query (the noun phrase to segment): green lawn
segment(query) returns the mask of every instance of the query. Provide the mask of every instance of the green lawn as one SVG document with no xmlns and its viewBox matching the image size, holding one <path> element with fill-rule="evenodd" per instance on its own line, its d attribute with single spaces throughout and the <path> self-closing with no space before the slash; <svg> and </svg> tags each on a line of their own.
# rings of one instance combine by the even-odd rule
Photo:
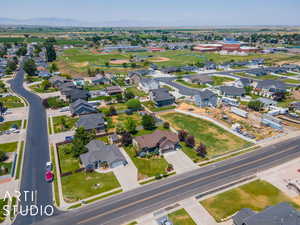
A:
<svg viewBox="0 0 300 225">
<path fill-rule="evenodd" d="M 112 172 L 104 173 L 103 174 L 95 172 L 89 173 L 81 172 L 77 173 L 67 176 L 61 178 L 62 184 L 62 188 L 65 201 L 69 203 L 73 202 L 93 196 L 102 193 L 109 191 L 116 188 L 121 187 L 118 181 Z"/>
<path fill-rule="evenodd" d="M 44 90 L 46 89 L 41 88 L 41 85 L 40 84 L 37 84 L 29 86 L 31 90 L 32 90 L 39 93 L 49 93 L 58 91 L 59 90 L 55 88 L 51 88 Z"/>
<path fill-rule="evenodd" d="M 104 85 L 100 84 L 98 85 L 89 85 L 85 86 L 85 89 L 90 91 L 97 90 L 101 90 L 112 85 L 107 84 L 102 84 Z"/>
<path fill-rule="evenodd" d="M 255 211 L 260 211 L 264 209 L 269 206 L 275 205 L 282 202 L 290 202 L 298 208 L 300 206 L 295 205 L 290 198 L 285 195 L 278 189 L 272 185 L 264 181 L 258 180 L 253 182 L 252 182 L 217 195 L 205 200 L 200 202 L 209 212 L 216 220 L 217 222 L 221 222 L 221 219 L 226 218 L 232 215 L 243 208 L 250 208 Z"/>
<path fill-rule="evenodd" d="M 283 82 L 293 84 L 300 84 L 300 81 L 299 80 L 289 79 L 284 79 Z"/>
<path fill-rule="evenodd" d="M 173 225 L 196 225 L 196 223 L 194 221 L 186 211 L 185 209 L 180 209 L 168 215 L 169 219 L 173 222 Z"/>
<path fill-rule="evenodd" d="M 148 102 L 142 102 L 143 105 L 147 107 L 147 108 L 153 112 L 158 112 L 168 110 L 174 109 L 177 107 L 173 105 L 159 107 L 155 106 L 154 102 L 150 101 L 146 101 Z"/>
<path fill-rule="evenodd" d="M 163 158 L 159 157 L 154 158 L 154 157 L 149 159 L 145 158 L 141 158 L 137 157 L 136 156 L 135 150 L 133 146 L 128 146 L 130 147 L 125 147 L 125 149 L 127 153 L 131 158 L 133 162 L 137 168 L 140 174 L 145 177 L 150 177 L 155 176 L 159 174 L 163 174 L 166 173 L 166 170 L 168 166 L 168 162 Z"/>
<path fill-rule="evenodd" d="M 59 163 L 61 171 L 61 173 L 71 172 L 76 170 L 80 168 L 80 164 L 79 159 L 74 158 L 71 153 L 66 153 L 71 151 L 70 149 L 72 148 L 72 144 L 63 144 L 65 145 L 60 145 L 58 149 L 59 159 Z"/>
<path fill-rule="evenodd" d="M 136 96 L 141 97 L 145 97 L 149 95 L 143 91 L 138 89 L 139 88 L 133 87 L 129 87 L 131 88 L 127 88 L 126 91 L 131 92 Z"/>
<path fill-rule="evenodd" d="M 296 76 L 297 74 L 289 72 L 287 73 L 280 74 L 280 75 L 289 76 Z"/>
<path fill-rule="evenodd" d="M 22 141 L 21 144 L 19 153 L 17 159 L 16 171 L 15 174 L 16 174 L 15 177 L 17 179 L 19 179 L 21 172 L 22 167 L 21 169 L 23 159 L 24 147 L 25 147 L 24 145 L 24 141 Z"/>
<path fill-rule="evenodd" d="M 179 80 L 176 80 L 176 82 L 185 86 L 193 88 L 205 88 L 208 86 L 201 84 L 191 83 L 181 79 L 177 79 Z"/>
<path fill-rule="evenodd" d="M 0 144 L 0 151 L 5 152 L 15 152 L 17 149 L 18 142 L 11 142 L 13 143 L 8 143 Z"/>
<path fill-rule="evenodd" d="M 68 131 L 75 127 L 75 124 L 78 120 L 78 118 L 74 118 L 69 116 L 57 116 L 52 118 L 53 121 L 54 133 L 58 133 Z"/>
<path fill-rule="evenodd" d="M 0 131 L 5 131 L 9 129 L 14 125 L 17 125 L 20 130 L 21 128 L 21 123 L 22 121 L 20 120 L 16 120 L 18 121 L 10 121 L 4 122 L 0 124 Z"/>
<path fill-rule="evenodd" d="M 5 171 L 0 170 L 0 176 L 9 174 L 11 171 L 12 166 L 12 162 L 6 162 L 8 163 L 4 162 L 0 162 L 0 168 L 2 168 L 2 167 L 6 169 L 7 170 L 3 170 Z"/>
<path fill-rule="evenodd" d="M 0 101 L 3 103 L 5 107 L 10 108 L 23 107 L 24 105 L 21 100 L 21 99 L 16 96 L 6 96 L 8 97 L 4 97 L 0 98 Z"/>
<path fill-rule="evenodd" d="M 208 157 L 211 157 L 226 153 L 231 150 L 241 149 L 241 148 L 245 147 L 250 144 L 242 139 L 228 132 L 214 124 L 208 121 L 197 118 L 179 113 L 170 113 L 161 115 L 165 120 L 169 121 L 174 128 L 179 130 L 184 129 L 190 134 L 194 136 L 197 144 L 203 143 L 207 146 Z M 193 159 L 196 157 L 191 157 L 191 154 L 187 154 Z"/>
<path fill-rule="evenodd" d="M 53 170 L 54 178 L 53 182 L 54 186 L 54 192 L 55 204 L 58 206 L 60 206 L 60 200 L 59 193 L 58 180 L 56 168 L 55 151 L 54 146 L 55 145 L 51 144 L 50 149 L 51 155 L 50 153 L 51 157 L 51 160 L 53 164 Z"/>
<path fill-rule="evenodd" d="M 5 215 L 6 211 L 4 210 L 4 206 L 8 204 L 8 200 L 6 199 L 7 200 L 1 199 L 0 200 L 0 222 L 3 222 L 5 219 Z"/>
<path fill-rule="evenodd" d="M 212 76 L 213 84 L 215 86 L 223 85 L 226 81 L 227 82 L 234 81 L 235 79 L 227 77 L 221 76 Z"/>
</svg>

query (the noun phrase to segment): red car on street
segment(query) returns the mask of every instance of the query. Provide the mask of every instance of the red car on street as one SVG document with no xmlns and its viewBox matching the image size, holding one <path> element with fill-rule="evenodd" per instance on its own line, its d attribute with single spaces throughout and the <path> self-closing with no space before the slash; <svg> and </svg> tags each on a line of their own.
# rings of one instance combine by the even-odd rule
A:
<svg viewBox="0 0 300 225">
<path fill-rule="evenodd" d="M 45 178 L 46 182 L 52 182 L 54 178 L 54 176 L 52 172 L 50 171 L 46 171 L 45 174 Z"/>
</svg>

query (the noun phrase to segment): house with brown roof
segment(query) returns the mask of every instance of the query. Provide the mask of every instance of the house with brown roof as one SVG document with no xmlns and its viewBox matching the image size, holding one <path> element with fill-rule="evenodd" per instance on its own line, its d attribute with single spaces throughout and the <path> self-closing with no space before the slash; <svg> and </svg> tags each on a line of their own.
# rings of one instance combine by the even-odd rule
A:
<svg viewBox="0 0 300 225">
<path fill-rule="evenodd" d="M 167 152 L 176 150 L 179 145 L 179 140 L 177 134 L 169 131 L 156 130 L 154 133 L 135 137 L 133 141 L 134 145 L 137 146 L 138 150 L 138 156 L 142 153 L 153 152 L 158 151 L 159 155 Z"/>
<path fill-rule="evenodd" d="M 112 86 L 105 88 L 105 92 L 106 91 L 108 95 L 112 95 L 121 94 L 123 91 L 121 87 L 117 86 Z"/>
</svg>

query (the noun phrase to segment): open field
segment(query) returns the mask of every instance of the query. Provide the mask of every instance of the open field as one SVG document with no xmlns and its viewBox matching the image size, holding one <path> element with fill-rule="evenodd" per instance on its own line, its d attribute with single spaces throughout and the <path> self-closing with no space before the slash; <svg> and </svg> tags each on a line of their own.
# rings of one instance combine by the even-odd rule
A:
<svg viewBox="0 0 300 225">
<path fill-rule="evenodd" d="M 76 170 L 80 168 L 80 164 L 79 159 L 74 158 L 70 152 L 71 152 L 72 144 L 63 144 L 65 145 L 60 145 L 58 148 L 59 164 L 61 172 L 62 173 L 71 172 Z"/>
<path fill-rule="evenodd" d="M 209 212 L 216 220 L 217 222 L 221 222 L 221 219 L 227 218 L 243 208 L 250 208 L 255 211 L 260 211 L 264 209 L 269 206 L 275 205 L 282 202 L 288 202 L 294 205 L 299 208 L 289 197 L 284 194 L 278 189 L 272 185 L 264 181 L 258 180 L 222 193 L 200 202 Z"/>
<path fill-rule="evenodd" d="M 179 113 L 166 113 L 166 114 L 159 115 L 166 120 L 171 123 L 171 124 L 175 129 L 182 130 L 180 129 L 186 130 L 189 134 L 194 136 L 197 144 L 202 143 L 206 145 L 208 154 L 208 157 L 211 157 L 223 154 L 231 150 L 235 150 L 240 149 L 250 144 L 242 139 L 228 132 L 214 124 L 208 121 L 197 118 Z M 193 151 L 192 149 L 189 150 Z"/>
<path fill-rule="evenodd" d="M 57 116 L 52 118 L 53 121 L 54 133 L 56 133 L 68 131 L 75 127 L 75 123 L 77 122 L 79 118 L 75 118 L 68 116 Z"/>
<path fill-rule="evenodd" d="M 176 66 L 182 66 L 192 64 L 199 62 L 204 62 L 211 60 L 216 63 L 221 63 L 228 62 L 232 60 L 237 61 L 244 61 L 256 58 L 263 58 L 267 59 L 267 62 L 271 63 L 289 59 L 291 56 L 280 54 L 255 54 L 247 56 L 226 56 L 213 53 L 201 53 L 188 50 L 171 50 L 163 52 L 143 52 L 121 53 L 117 52 L 109 54 L 98 54 L 88 50 L 80 48 L 66 49 L 58 58 L 57 63 L 61 71 L 61 72 L 75 76 L 87 76 L 87 69 L 90 68 L 96 69 L 97 68 L 101 70 L 115 72 L 126 72 L 138 68 L 142 69 L 148 67 L 144 62 L 154 63 L 161 67 Z M 140 62 L 135 62 L 135 68 L 130 61 L 133 56 L 145 58 Z M 126 65 L 122 64 L 126 63 Z"/>
</svg>

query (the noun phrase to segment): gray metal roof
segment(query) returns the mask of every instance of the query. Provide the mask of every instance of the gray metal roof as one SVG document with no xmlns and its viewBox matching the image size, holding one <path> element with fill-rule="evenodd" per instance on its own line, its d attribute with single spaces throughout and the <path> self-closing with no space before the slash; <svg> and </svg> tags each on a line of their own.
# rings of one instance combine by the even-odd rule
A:
<svg viewBox="0 0 300 225">
<path fill-rule="evenodd" d="M 154 97 L 155 102 L 156 101 L 161 101 L 166 100 L 175 99 L 175 97 L 169 93 L 168 89 L 164 88 L 157 88 L 159 89 L 155 89 L 151 90 L 152 93 Z"/>
<path fill-rule="evenodd" d="M 221 92 L 225 94 L 225 95 L 236 96 L 241 96 L 245 94 L 245 89 L 243 88 L 238 88 L 234 86 L 221 86 L 220 88 Z"/>
<path fill-rule="evenodd" d="M 95 113 L 97 114 L 89 114 L 80 116 L 80 117 L 76 124 L 77 127 L 83 127 L 87 130 L 95 129 L 104 125 L 105 121 L 103 117 L 103 114 L 99 113 Z"/>
</svg>

